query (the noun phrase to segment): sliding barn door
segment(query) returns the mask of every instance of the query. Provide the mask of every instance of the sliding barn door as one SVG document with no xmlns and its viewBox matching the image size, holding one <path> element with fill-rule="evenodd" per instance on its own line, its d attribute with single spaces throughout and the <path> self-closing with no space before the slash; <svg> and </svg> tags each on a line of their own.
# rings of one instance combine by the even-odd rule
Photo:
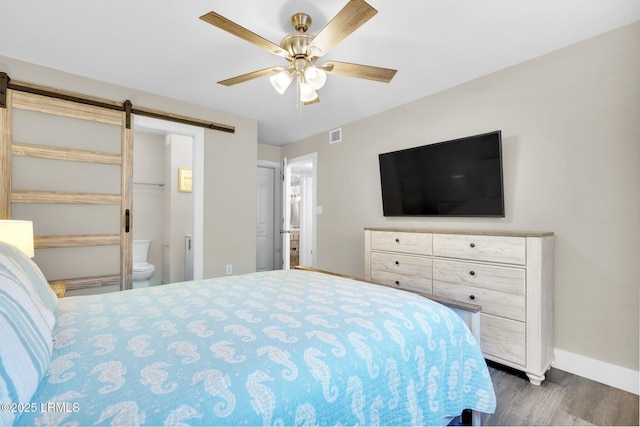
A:
<svg viewBox="0 0 640 427">
<path fill-rule="evenodd" d="M 132 233 L 130 229 L 132 210 L 133 132 L 127 126 L 127 112 L 112 109 L 16 90 L 8 90 L 5 105 L 0 107 L 0 163 L 2 167 L 0 190 L 0 218 L 31 220 L 34 224 L 36 254 L 34 259 L 49 281 L 68 279 L 68 290 L 102 287 L 106 289 L 129 289 L 131 285 L 132 251 Z"/>
</svg>

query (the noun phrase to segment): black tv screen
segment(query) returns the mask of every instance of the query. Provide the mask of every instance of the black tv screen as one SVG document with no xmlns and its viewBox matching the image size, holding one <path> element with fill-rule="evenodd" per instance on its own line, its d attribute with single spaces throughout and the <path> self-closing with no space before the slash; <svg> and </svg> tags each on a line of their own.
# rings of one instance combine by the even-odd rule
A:
<svg viewBox="0 0 640 427">
<path fill-rule="evenodd" d="M 419 216 L 504 217 L 503 179 L 501 145 L 501 130 L 488 133 L 381 154 L 379 159 L 384 216 Z"/>
</svg>

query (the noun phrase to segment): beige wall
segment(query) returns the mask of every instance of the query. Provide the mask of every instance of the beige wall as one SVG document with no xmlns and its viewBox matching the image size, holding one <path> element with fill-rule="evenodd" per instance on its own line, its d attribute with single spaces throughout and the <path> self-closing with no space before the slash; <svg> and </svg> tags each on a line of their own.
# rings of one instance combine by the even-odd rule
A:
<svg viewBox="0 0 640 427">
<path fill-rule="evenodd" d="M 193 138 L 190 136 L 170 134 L 170 143 L 166 148 L 165 160 L 169 166 L 164 170 L 168 198 L 165 198 L 165 212 L 171 215 L 165 215 L 165 241 L 163 242 L 165 259 L 165 264 L 168 264 L 168 279 L 165 283 L 184 281 L 186 277 L 185 246 L 185 235 L 193 233 L 193 192 L 180 192 L 178 186 L 178 178 L 179 168 L 192 168 L 193 152 Z"/>
<path fill-rule="evenodd" d="M 264 144 L 258 144 L 257 149 L 258 150 L 257 159 L 260 160 L 269 161 L 279 163 L 281 160 L 281 147 Z"/>
<path fill-rule="evenodd" d="M 282 148 L 282 155 L 291 158 L 314 151 L 318 153 L 318 205 L 323 206 L 323 214 L 318 216 L 317 267 L 351 275 L 363 277 L 363 226 L 381 226 L 540 230 L 555 231 L 555 348 L 638 371 L 638 358 L 640 223 L 640 27 L 637 23 L 465 84 L 344 126 L 342 143 L 328 145 L 326 133 Z M 382 214 L 378 160 L 379 153 L 496 130 L 502 129 L 506 217 L 501 219 L 384 218 Z"/>
<path fill-rule="evenodd" d="M 205 252 L 204 277 L 220 276 L 225 274 L 225 265 L 232 264 L 234 274 L 254 272 L 256 263 L 256 214 L 257 204 L 256 193 L 257 171 L 257 125 L 254 121 L 252 127 L 246 126 L 236 129 L 236 135 L 211 131 L 205 131 L 205 194 Z"/>
<path fill-rule="evenodd" d="M 13 80 L 33 83 L 116 101 L 131 100 L 134 106 L 146 107 L 235 126 L 237 133 L 231 134 L 205 129 L 204 220 L 204 277 L 224 276 L 224 265 L 233 264 L 233 274 L 255 272 L 255 231 L 256 197 L 246 195 L 256 193 L 257 125 L 255 120 L 147 93 L 78 76 L 0 56 L 0 70 L 7 73 Z"/>
</svg>

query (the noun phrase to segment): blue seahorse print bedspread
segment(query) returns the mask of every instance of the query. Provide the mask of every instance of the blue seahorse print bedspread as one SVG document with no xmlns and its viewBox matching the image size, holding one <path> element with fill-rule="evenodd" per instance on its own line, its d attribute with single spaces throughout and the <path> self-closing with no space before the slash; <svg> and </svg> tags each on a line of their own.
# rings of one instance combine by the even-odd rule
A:
<svg viewBox="0 0 640 427">
<path fill-rule="evenodd" d="M 54 351 L 47 375 L 32 398 L 40 410 L 20 415 L 17 424 L 28 425 L 439 425 L 466 408 L 493 413 L 496 399 L 488 371 L 478 345 L 462 320 L 448 308 L 414 294 L 315 272 L 293 270 L 258 273 L 167 285 L 102 295 L 61 298 L 56 315 Z"/>
</svg>

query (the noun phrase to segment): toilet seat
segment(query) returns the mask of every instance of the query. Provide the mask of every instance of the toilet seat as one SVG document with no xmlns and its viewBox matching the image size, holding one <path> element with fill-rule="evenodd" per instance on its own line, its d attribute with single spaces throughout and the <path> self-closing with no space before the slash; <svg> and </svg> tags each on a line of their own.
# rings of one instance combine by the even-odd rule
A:
<svg viewBox="0 0 640 427">
<path fill-rule="evenodd" d="M 152 270 L 156 270 L 154 265 L 147 262 L 134 262 L 132 268 L 133 271 L 138 272 L 147 272 Z"/>
<path fill-rule="evenodd" d="M 148 286 L 149 279 L 152 277 L 155 271 L 155 266 L 147 262 L 134 262 L 132 270 L 132 280 L 135 288 L 143 285 Z"/>
</svg>

